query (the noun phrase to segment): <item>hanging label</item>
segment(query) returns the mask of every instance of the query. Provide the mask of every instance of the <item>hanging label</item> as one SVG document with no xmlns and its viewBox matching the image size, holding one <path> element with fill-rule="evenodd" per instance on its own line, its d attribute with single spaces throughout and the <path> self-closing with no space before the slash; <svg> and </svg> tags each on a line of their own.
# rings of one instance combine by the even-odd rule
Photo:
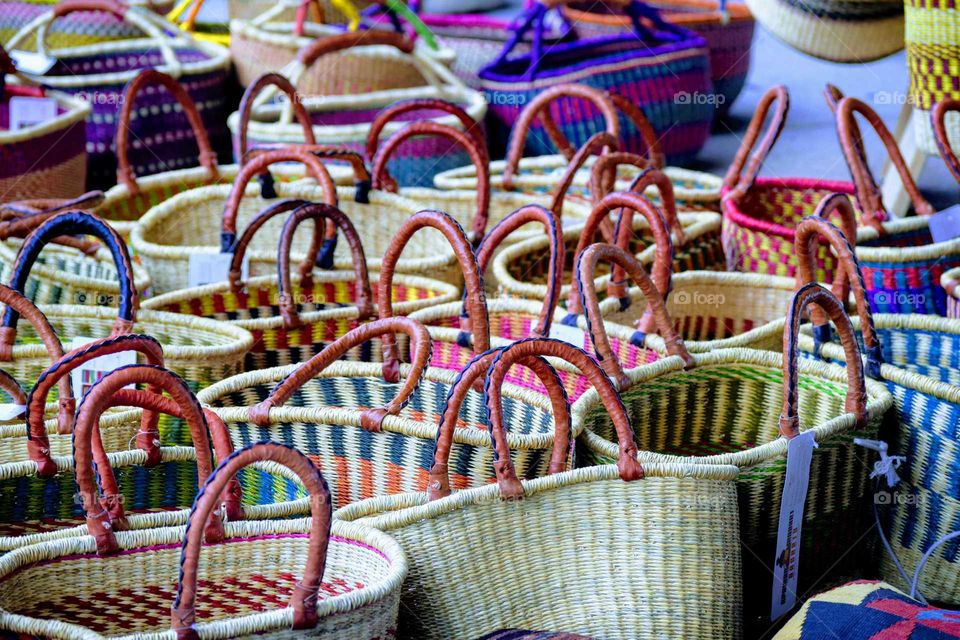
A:
<svg viewBox="0 0 960 640">
<path fill-rule="evenodd" d="M 13 420 L 23 415 L 26 409 L 26 405 L 7 403 L 2 403 L 0 406 L 0 421 L 8 421 Z"/>
<path fill-rule="evenodd" d="M 56 59 L 36 51 L 14 50 L 9 53 L 15 64 L 17 71 L 31 75 L 43 75 L 50 71 L 56 62 Z"/>
<path fill-rule="evenodd" d="M 585 338 L 585 332 L 578 327 L 574 327 L 557 322 L 552 322 L 549 334 L 550 338 L 563 341 L 580 349 L 584 349 L 586 345 Z"/>
<path fill-rule="evenodd" d="M 947 208 L 929 217 L 928 222 L 933 242 L 935 243 L 944 242 L 960 237 L 960 203 Z"/>
<path fill-rule="evenodd" d="M 194 287 L 227 281 L 233 257 L 233 253 L 218 253 L 214 254 L 191 254 L 189 258 L 188 287 Z M 241 265 L 241 278 L 246 281 L 249 271 L 249 256 L 245 255 Z"/>
<path fill-rule="evenodd" d="M 11 96 L 9 100 L 9 130 L 17 130 L 44 123 L 56 118 L 58 109 L 56 100 L 49 98 L 44 98 L 17 96 Z"/>
<path fill-rule="evenodd" d="M 133 351 L 122 351 L 117 353 L 109 354 L 95 358 L 83 364 L 71 371 L 71 381 L 75 399 L 81 400 L 85 392 L 103 377 L 118 368 L 137 363 L 137 353 Z M 83 347 L 94 340 L 90 338 L 81 337 L 71 340 L 71 350 Z M 135 388 L 135 385 L 129 385 L 125 388 Z"/>
<path fill-rule="evenodd" d="M 780 513 L 776 552 L 773 569 L 774 574 L 771 615 L 771 620 L 775 621 L 793 609 L 796 603 L 800 546 L 805 502 L 809 485 L 810 469 L 813 451 L 817 446 L 812 431 L 802 433 L 788 442 L 786 474 L 780 508 Z"/>
</svg>

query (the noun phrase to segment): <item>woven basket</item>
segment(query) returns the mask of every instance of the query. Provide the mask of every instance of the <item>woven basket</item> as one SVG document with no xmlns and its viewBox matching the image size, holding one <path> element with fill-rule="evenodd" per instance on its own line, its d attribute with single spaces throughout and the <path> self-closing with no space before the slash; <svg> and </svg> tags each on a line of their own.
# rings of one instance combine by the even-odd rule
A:
<svg viewBox="0 0 960 640">
<path fill-rule="evenodd" d="M 280 71 L 298 87 L 298 98 L 310 114 L 317 143 L 323 145 L 344 145 L 359 153 L 364 153 L 370 127 L 377 113 L 399 101 L 418 98 L 437 98 L 456 103 L 468 113 L 473 121 L 482 121 L 486 113 L 486 102 L 481 94 L 468 88 L 445 67 L 415 49 L 411 41 L 399 34 L 378 30 L 372 30 L 359 33 L 347 33 L 318 40 L 300 51 L 296 59 Z M 328 55 L 354 48 L 372 48 L 372 45 L 388 46 L 410 60 L 422 75 L 417 86 L 403 89 L 377 90 L 357 94 L 327 95 L 308 92 L 298 83 L 312 67 L 324 68 Z M 435 173 L 469 163 L 465 150 L 458 150 L 449 140 L 429 138 L 427 143 L 416 145 L 414 154 L 396 158 L 390 167 L 391 174 L 404 186 L 430 186 Z M 276 102 L 276 91 L 267 91 L 258 99 L 249 128 L 250 139 L 256 143 L 302 143 L 304 139 L 302 130 L 292 123 L 290 101 Z M 454 116 L 441 112 L 427 112 L 420 113 L 419 119 L 429 119 L 459 128 L 463 128 Z M 239 115 L 234 113 L 227 122 L 235 134 L 240 124 Z M 383 135 L 390 135 L 403 125 L 394 121 L 384 129 Z"/>
<path fill-rule="evenodd" d="M 319 0 L 315 4 L 319 5 L 324 21 L 329 24 L 346 24 L 353 18 L 354 10 L 359 11 L 364 9 L 372 3 L 368 0 L 351 0 L 349 4 L 353 6 L 346 11 L 342 9 L 347 9 L 342 2 L 330 0 Z M 231 19 L 238 19 L 249 20 L 254 18 L 275 5 L 274 0 L 228 0 L 229 15 Z"/>
<path fill-rule="evenodd" d="M 941 0 L 908 0 L 904 2 L 905 22 L 905 40 L 910 84 L 908 98 L 917 113 L 913 123 L 918 146 L 931 155 L 938 155 L 938 146 L 931 120 L 932 113 L 936 104 L 947 99 L 960 99 L 960 87 L 955 80 L 960 74 L 960 21 L 955 6 Z M 960 115 L 951 113 L 946 122 L 944 140 L 948 140 L 954 150 L 960 150 Z"/>
<path fill-rule="evenodd" d="M 815 2 L 795 2 L 791 0 L 744 0 L 758 23 L 786 44 L 806 54 L 828 61 L 858 64 L 882 58 L 901 50 L 904 46 L 904 5 L 898 0 L 868 0 L 864 2 L 849 2 L 833 0 L 822 0 Z"/>
<path fill-rule="evenodd" d="M 674 24 L 681 25 L 697 33 L 705 39 L 710 52 L 711 74 L 715 94 L 699 98 L 712 102 L 719 115 L 726 114 L 743 89 L 750 66 L 751 50 L 755 21 L 745 5 L 724 0 L 660 0 L 650 3 L 661 10 L 664 19 Z M 572 23 L 581 37 L 593 37 L 632 30 L 630 19 L 615 12 L 602 4 L 598 7 L 580 4 L 561 8 L 564 17 Z"/>
<path fill-rule="evenodd" d="M 93 10 L 113 14 L 143 33 L 142 37 L 105 44 L 97 44 L 47 52 L 42 36 L 37 51 L 57 60 L 52 69 L 43 75 L 30 77 L 46 86 L 85 100 L 92 105 L 92 114 L 87 121 L 87 188 L 106 189 L 115 183 L 117 161 L 112 146 L 116 131 L 116 112 L 122 98 L 124 85 L 136 76 L 139 70 L 153 67 L 176 78 L 186 89 L 197 106 L 209 133 L 213 148 L 225 152 L 228 147 L 225 104 L 226 96 L 225 84 L 230 62 L 228 53 L 223 47 L 165 34 L 163 22 L 141 9 L 128 7 L 112 0 L 78 1 L 64 1 L 25 26 L 7 42 L 8 51 L 24 46 L 27 38 L 35 33 L 42 34 L 59 18 L 76 12 Z M 150 102 L 151 117 L 140 120 L 136 135 L 147 144 L 152 152 L 172 166 L 191 166 L 195 161 L 193 134 L 185 119 L 174 110 L 175 101 L 169 93 L 157 93 Z M 133 166 L 148 165 L 150 160 L 131 158 Z M 147 108 L 141 100 L 141 110 Z M 142 157 L 153 159 L 153 154 Z"/>
<path fill-rule="evenodd" d="M 0 626 L 9 633 L 60 639 L 135 634 L 138 638 L 251 638 L 265 633 L 272 638 L 378 639 L 388 637 L 396 624 L 401 585 L 408 570 L 404 553 L 390 537 L 366 528 L 331 522 L 330 499 L 322 476 L 306 457 L 292 449 L 271 443 L 261 443 L 240 451 L 224 460 L 200 491 L 186 526 L 151 529 L 140 532 L 113 532 L 115 523 L 102 513 L 89 460 L 83 471 L 92 494 L 83 494 L 91 535 L 40 544 L 0 557 L 0 575 L 4 585 Z M 222 523 L 219 518 L 220 495 L 239 470 L 255 462 L 287 466 L 309 490 L 311 518 L 288 520 Z"/>
<path fill-rule="evenodd" d="M 838 326 L 851 362 L 859 362 L 859 352 L 850 322 L 837 299 L 817 284 L 807 284 L 799 290 L 788 311 L 782 354 L 749 349 L 727 349 L 679 358 L 669 358 L 620 374 L 619 386 L 628 412 L 634 417 L 639 448 L 661 454 L 659 461 L 737 465 L 742 471 L 738 484 L 741 541 L 749 552 L 744 555 L 743 585 L 760 593 L 770 593 L 776 552 L 777 526 L 788 439 L 800 434 L 800 425 L 814 432 L 819 448 L 814 451 L 800 553 L 798 594 L 846 571 L 862 570 L 870 555 L 862 540 L 870 530 L 866 509 L 870 469 L 853 445 L 853 436 L 874 437 L 893 400 L 881 384 L 864 380 L 860 366 L 847 368 L 797 360 L 796 336 L 801 314 L 808 303 L 821 306 Z M 605 464 L 623 454 L 609 417 L 592 390 L 574 405 L 574 419 L 585 422 L 583 464 Z M 592 262 L 614 258 L 635 273 L 641 268 L 627 253 L 606 244 L 589 248 L 580 263 L 588 273 Z M 769 600 L 758 599 L 745 603 L 745 616 L 748 627 L 765 618 L 769 621 Z"/>
<path fill-rule="evenodd" d="M 581 368 L 596 385 L 623 438 L 620 463 L 562 473 L 535 480 L 519 480 L 509 464 L 500 386 L 489 378 L 485 388 L 499 464 L 496 468 L 499 485 L 463 490 L 432 502 L 425 492 L 382 497 L 347 506 L 336 513 L 337 518 L 365 523 L 391 533 L 409 555 L 411 567 L 404 590 L 398 636 L 408 638 L 438 639 L 474 637 L 510 626 L 557 628 L 601 638 L 732 638 L 740 636 L 740 559 L 732 467 L 689 464 L 638 464 L 628 418 L 610 381 L 590 357 L 571 346 L 552 340 L 525 340 L 501 351 L 492 373 L 501 381 L 511 363 L 523 358 L 549 356 L 562 358 Z M 483 607 L 463 607 L 475 585 L 488 583 L 506 560 L 510 579 L 497 581 L 497 596 L 486 599 Z M 449 452 L 438 446 L 433 466 L 441 472 Z M 453 535 L 469 541 L 469 550 L 442 543 Z"/>
<path fill-rule="evenodd" d="M 54 49 L 67 48 L 136 37 L 140 34 L 139 30 L 111 15 L 98 12 L 80 12 L 58 21 L 50 27 L 47 41 Z M 20 29 L 62 0 L 10 0 L 3 3 L 3 11 L 0 15 L 0 42 L 7 43 Z M 141 5 L 161 15 L 166 13 L 173 7 L 173 1 L 131 0 L 128 5 Z M 35 46 L 35 39 L 32 37 L 25 41 L 25 46 Z"/>
</svg>

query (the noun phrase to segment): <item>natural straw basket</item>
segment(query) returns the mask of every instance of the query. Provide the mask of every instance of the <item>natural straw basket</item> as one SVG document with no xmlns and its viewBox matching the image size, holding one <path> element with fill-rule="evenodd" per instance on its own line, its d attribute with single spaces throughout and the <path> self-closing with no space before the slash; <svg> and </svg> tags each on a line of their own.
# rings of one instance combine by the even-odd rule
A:
<svg viewBox="0 0 960 640">
<path fill-rule="evenodd" d="M 869 468 L 853 445 L 853 436 L 874 437 L 893 400 L 882 384 L 863 379 L 855 335 L 839 301 L 820 285 L 810 283 L 799 290 L 788 310 L 782 354 L 739 348 L 665 359 L 619 374 L 619 388 L 635 426 L 639 448 L 660 454 L 658 461 L 738 465 L 742 470 L 738 483 L 741 540 L 749 552 L 744 555 L 744 585 L 761 593 L 770 593 L 788 439 L 799 435 L 801 425 L 814 432 L 819 447 L 814 453 L 801 543 L 798 594 L 845 570 L 857 570 L 867 558 L 862 539 L 869 530 L 865 499 L 869 492 Z M 838 327 L 851 366 L 846 368 L 798 360 L 796 340 L 801 314 L 808 304 L 819 304 Z M 607 463 L 623 454 L 613 424 L 593 391 L 587 392 L 573 407 L 574 421 L 585 423 L 583 464 Z M 592 270 L 591 262 L 614 259 L 638 280 L 643 272 L 637 260 L 611 245 L 593 245 L 579 263 L 585 278 Z M 758 599 L 745 603 L 748 625 L 769 613 L 769 601 Z M 603 341 L 602 326 L 592 325 L 595 342 Z M 656 296 L 653 286 L 647 286 L 648 296 Z"/>
<path fill-rule="evenodd" d="M 82 494 L 92 535 L 34 545 L 0 558 L 0 581 L 4 582 L 0 627 L 10 632 L 56 639 L 114 636 L 132 633 L 143 639 L 251 638 L 267 632 L 274 638 L 374 639 L 388 637 L 395 627 L 401 586 L 408 569 L 404 553 L 392 538 L 374 530 L 331 521 L 330 498 L 319 470 L 303 454 L 274 443 L 261 443 L 237 452 L 224 460 L 201 489 L 185 525 L 134 532 L 113 532 L 113 524 L 101 511 L 89 458 L 82 470 L 91 492 Z M 220 496 L 241 468 L 264 462 L 287 467 L 308 488 L 311 517 L 291 520 L 220 522 Z M 305 565 L 302 575 L 291 574 L 289 569 Z M 218 606 L 226 601 L 232 604 L 227 610 Z M 290 606 L 281 606 L 289 596 Z"/>
<path fill-rule="evenodd" d="M 375 299 L 371 290 L 364 250 L 356 230 L 346 215 L 334 207 L 323 204 L 301 204 L 291 213 L 284 224 L 277 256 L 277 274 L 252 278 L 243 283 L 240 267 L 249 242 L 258 227 L 251 225 L 236 244 L 229 281 L 176 291 L 152 298 L 144 303 L 143 307 L 221 320 L 254 333 L 254 343 L 245 360 L 245 372 L 308 360 L 335 339 L 373 317 Z M 350 270 L 313 270 L 315 251 L 300 265 L 299 281 L 293 280 L 290 251 L 296 229 L 308 220 L 317 225 L 331 221 L 335 223 L 353 253 Z M 453 286 L 436 280 L 411 276 L 396 276 L 392 290 L 400 313 L 404 314 L 431 304 L 455 299 L 460 290 Z M 360 352 L 355 358 L 378 361 L 376 354 Z"/>
<path fill-rule="evenodd" d="M 551 340 L 523 340 L 508 347 L 497 356 L 485 389 L 496 448 L 499 485 L 463 490 L 433 501 L 423 492 L 365 500 L 339 510 L 335 517 L 375 526 L 395 537 L 408 554 L 412 568 L 405 584 L 399 637 L 433 639 L 473 637 L 509 626 L 557 628 L 604 638 L 734 638 L 740 636 L 740 552 L 733 467 L 675 463 L 637 463 L 630 421 L 613 385 L 589 356 L 569 345 Z M 582 369 L 597 388 L 621 435 L 622 451 L 618 463 L 566 472 L 531 481 L 518 480 L 510 465 L 501 398 L 502 375 L 519 359 L 540 356 L 559 357 Z M 484 599 L 485 606 L 467 609 L 463 603 L 476 597 L 475 585 L 488 584 L 504 562 L 504 550 L 511 549 L 507 572 L 516 580 L 495 580 L 497 595 Z M 433 467 L 442 476 L 451 453 L 440 437 Z M 455 415 L 468 389 L 464 385 L 444 411 Z M 454 536 L 470 545 L 455 551 L 447 542 Z"/>
<path fill-rule="evenodd" d="M 100 12 L 79 12 L 68 16 L 50 25 L 47 43 L 57 49 L 102 43 L 116 40 L 132 38 L 142 35 L 139 30 L 111 15 Z M 62 0 L 11 0 L 4 3 L 4 10 L 0 16 L 0 42 L 6 42 L 22 28 Z M 132 0 L 126 4 L 142 6 L 162 15 L 168 12 L 173 4 L 173 0 L 153 1 Z M 30 38 L 24 44 L 28 46 L 35 46 L 34 39 Z"/>
<path fill-rule="evenodd" d="M 905 40 L 910 84 L 908 98 L 915 111 L 914 127 L 918 146 L 929 154 L 936 156 L 938 149 L 935 132 L 930 119 L 937 103 L 950 99 L 960 100 L 960 88 L 956 80 L 960 73 L 960 22 L 955 5 L 943 0 L 905 0 L 903 5 L 905 13 Z M 942 140 L 947 140 L 954 150 L 960 150 L 960 114 L 953 113 L 945 124 Z"/>
<path fill-rule="evenodd" d="M 226 79 L 230 63 L 228 50 L 216 45 L 194 41 L 184 36 L 177 38 L 165 32 L 165 23 L 140 8 L 130 7 L 116 0 L 64 0 L 25 26 L 6 43 L 9 50 L 25 45 L 27 38 L 37 33 L 37 52 L 57 61 L 46 74 L 31 77 L 44 85 L 89 100 L 94 110 L 87 122 L 88 167 L 87 188 L 107 188 L 115 183 L 116 159 L 112 146 L 116 131 L 116 111 L 126 83 L 135 77 L 141 69 L 153 67 L 172 76 L 182 83 L 194 101 L 210 134 L 213 148 L 225 150 L 227 142 L 225 123 Z M 96 11 L 113 15 L 142 32 L 141 37 L 103 44 L 48 51 L 44 41 L 49 27 L 59 19 L 80 11 Z M 175 147 L 192 136 L 182 117 L 174 117 L 174 98 L 168 94 L 155 94 L 152 106 L 158 111 L 140 122 L 137 135 L 155 149 L 155 138 L 176 140 L 170 145 Z M 193 162 L 193 149 L 187 145 L 183 162 Z M 168 163 L 180 160 L 176 155 L 164 156 Z M 171 110 L 169 118 L 156 116 L 165 109 Z"/>
</svg>

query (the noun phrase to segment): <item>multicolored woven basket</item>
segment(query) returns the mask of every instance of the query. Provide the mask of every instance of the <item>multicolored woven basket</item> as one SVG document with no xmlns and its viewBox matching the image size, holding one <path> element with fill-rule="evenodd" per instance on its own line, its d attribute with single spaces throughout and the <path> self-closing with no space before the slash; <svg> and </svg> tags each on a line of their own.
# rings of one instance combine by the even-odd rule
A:
<svg viewBox="0 0 960 640">
<path fill-rule="evenodd" d="M 931 122 L 932 111 L 937 103 L 947 99 L 960 100 L 960 22 L 955 5 L 946 0 L 907 0 L 903 3 L 906 25 L 904 33 L 910 84 L 908 97 L 915 110 L 914 128 L 918 146 L 929 154 L 938 155 L 938 146 Z M 954 150 L 960 150 L 960 115 L 953 112 L 945 123 L 946 139 Z"/>
<path fill-rule="evenodd" d="M 139 31 L 112 15 L 98 12 L 78 12 L 58 21 L 50 26 L 46 41 L 56 49 L 96 44 L 115 40 L 132 38 L 139 35 Z M 62 0 L 10 0 L 3 3 L 3 11 L 0 15 L 0 42 L 6 43 L 22 28 L 41 15 Z M 125 4 L 134 5 L 141 5 L 160 15 L 167 13 L 173 5 L 173 0 L 131 0 Z M 25 42 L 25 46 L 35 46 L 35 39 L 31 38 Z"/>
</svg>

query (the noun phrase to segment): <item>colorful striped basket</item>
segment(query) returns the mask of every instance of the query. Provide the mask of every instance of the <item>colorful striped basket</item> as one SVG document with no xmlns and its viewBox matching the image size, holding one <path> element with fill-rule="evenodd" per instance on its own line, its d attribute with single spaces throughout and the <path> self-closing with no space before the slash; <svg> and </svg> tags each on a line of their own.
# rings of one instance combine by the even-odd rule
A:
<svg viewBox="0 0 960 640">
<path fill-rule="evenodd" d="M 225 458 L 200 490 L 185 526 L 158 528 L 135 532 L 115 531 L 115 523 L 101 510 L 89 456 L 78 471 L 91 491 L 82 495 L 91 535 L 42 543 L 0 557 L 0 577 L 4 593 L 0 603 L 0 626 L 6 634 L 59 639 L 112 636 L 131 633 L 143 639 L 252 638 L 268 633 L 270 637 L 376 640 L 389 637 L 396 625 L 401 585 L 407 572 L 406 556 L 388 535 L 366 528 L 332 521 L 330 499 L 323 477 L 303 453 L 272 443 L 259 443 Z M 239 471 L 255 462 L 287 467 L 309 491 L 310 518 L 222 524 L 220 514 L 221 495 Z"/>
<path fill-rule="evenodd" d="M 850 363 L 859 363 L 860 352 L 850 322 L 837 298 L 813 282 L 801 288 L 790 304 L 784 329 L 783 354 L 739 348 L 668 358 L 622 373 L 619 387 L 629 414 L 635 418 L 635 434 L 641 450 L 655 452 L 657 461 L 737 465 L 742 471 L 738 480 L 740 537 L 748 552 L 744 556 L 743 588 L 766 594 L 771 592 L 787 440 L 811 430 L 820 447 L 814 451 L 800 553 L 798 593 L 863 566 L 870 554 L 863 541 L 870 528 L 866 509 L 870 468 L 853 444 L 853 436 L 874 437 L 893 400 L 882 384 L 864 380 L 860 366 L 842 367 L 798 360 L 796 343 L 801 314 L 809 303 L 822 307 L 838 327 Z M 622 455 L 622 440 L 592 389 L 573 406 L 574 420 L 584 422 L 584 464 L 606 464 Z M 608 245 L 593 245 L 579 262 L 584 279 L 598 260 L 616 260 L 636 279 L 647 281 L 638 262 L 621 249 Z M 769 625 L 769 600 L 761 598 L 745 601 L 745 624 L 750 628 L 766 616 Z M 604 340 L 601 326 L 592 326 L 595 343 Z M 649 297 L 656 293 L 648 284 Z"/>
<path fill-rule="evenodd" d="M 362 32 L 347 33 L 318 40 L 300 51 L 296 60 L 282 69 L 281 73 L 298 87 L 298 95 L 313 120 L 316 143 L 323 145 L 343 145 L 359 153 L 364 153 L 371 124 L 380 110 L 400 101 L 419 98 L 438 98 L 458 104 L 468 113 L 473 121 L 482 121 L 488 108 L 482 94 L 467 87 L 445 67 L 416 49 L 410 40 L 399 34 L 375 29 Z M 358 47 L 369 48 L 374 45 L 389 46 L 412 61 L 423 76 L 417 87 L 339 95 L 314 94 L 303 90 L 298 84 L 311 67 L 324 68 L 328 55 Z M 398 158 L 390 166 L 391 174 L 404 186 L 431 186 L 434 174 L 470 162 L 465 151 L 455 149 L 449 140 L 432 139 L 432 144 L 416 145 L 416 155 Z M 255 143 L 299 144 L 305 141 L 300 127 L 293 124 L 289 100 L 277 101 L 277 92 L 268 90 L 257 99 L 249 129 L 249 137 Z M 419 119 L 428 119 L 459 128 L 463 127 L 454 116 L 443 112 L 426 111 L 420 114 Z M 231 131 L 236 132 L 240 124 L 239 115 L 234 112 L 228 122 Z M 383 134 L 389 136 L 402 126 L 402 122 L 393 122 L 384 129 Z M 416 114 L 409 114 L 405 119 L 413 119 Z"/>
<path fill-rule="evenodd" d="M 732 638 L 740 636 L 741 606 L 740 557 L 734 483 L 736 468 L 679 462 L 667 464 L 638 462 L 630 420 L 611 382 L 585 352 L 555 340 L 533 339 L 517 342 L 499 353 L 484 388 L 496 450 L 497 485 L 464 490 L 431 500 L 429 493 L 411 493 L 371 499 L 339 509 L 334 517 L 376 527 L 394 536 L 409 555 L 411 567 L 404 589 L 398 632 L 401 637 L 432 639 L 474 637 L 510 626 L 558 628 L 602 638 Z M 597 388 L 622 437 L 619 463 L 555 474 L 535 480 L 518 480 L 509 459 L 501 384 L 512 363 L 539 355 L 562 359 L 581 369 Z M 507 573 L 524 579 L 497 582 L 497 595 L 478 596 L 475 586 L 491 583 L 491 569 L 505 563 Z M 441 437 L 432 467 L 443 476 L 451 452 Z M 444 410 L 453 414 L 468 391 L 465 385 Z M 446 544 L 454 535 L 469 542 L 469 551 Z M 485 606 L 467 610 L 462 603 L 481 596 Z M 505 558 L 505 549 L 516 550 Z"/>
<path fill-rule="evenodd" d="M 664 21 L 655 9 L 637 0 L 618 3 L 634 25 L 633 32 L 577 40 L 543 48 L 544 22 L 554 8 L 567 0 L 545 0 L 532 4 L 515 23 L 515 34 L 495 59 L 480 71 L 482 86 L 500 126 L 510 129 L 516 123 L 523 108 L 540 91 L 560 84 L 577 82 L 620 95 L 643 110 L 649 118 L 667 156 L 677 163 L 694 158 L 708 138 L 714 115 L 714 107 L 695 99 L 698 95 L 712 95 L 709 56 L 705 40 L 695 33 Z M 562 99 L 555 106 L 554 116 L 560 130 L 579 147 L 588 136 L 584 129 L 595 130 L 596 111 L 578 109 Z M 639 153 L 644 149 L 640 133 L 629 125 L 623 132 L 623 150 Z M 514 45 L 529 32 L 533 34 L 533 45 L 528 53 L 515 54 Z M 550 153 L 549 146 L 538 144 L 539 134 L 527 140 L 534 155 Z"/>
<path fill-rule="evenodd" d="M 246 357 L 244 371 L 250 371 L 307 361 L 335 339 L 373 317 L 375 301 L 383 303 L 372 294 L 364 250 L 356 230 L 347 216 L 333 206 L 322 204 L 302 204 L 291 213 L 284 224 L 277 259 L 277 274 L 246 279 L 241 278 L 240 266 L 250 238 L 258 230 L 252 226 L 237 242 L 230 281 L 171 292 L 145 301 L 143 308 L 223 321 L 253 333 L 254 343 Z M 352 251 L 353 261 L 349 270 L 313 270 L 312 255 L 301 266 L 298 281 L 293 278 L 290 252 L 293 236 L 298 227 L 308 220 L 316 224 L 334 221 Z M 454 300 L 460 291 L 453 286 L 436 280 L 412 276 L 396 276 L 392 290 L 393 299 L 398 300 L 398 312 L 402 315 L 431 304 Z M 352 357 L 368 361 L 380 361 L 379 354 L 361 351 Z"/>
<path fill-rule="evenodd" d="M 65 93 L 46 90 L 35 86 L 24 78 L 24 82 L 15 84 L 0 79 L 0 199 L 5 202 L 27 198 L 72 198 L 84 193 L 85 187 L 87 160 L 86 141 L 87 132 L 84 123 L 91 113 L 91 106 Z M 56 104 L 56 115 L 53 119 L 34 123 L 19 123 L 19 128 L 13 129 L 11 100 L 28 100 L 42 98 L 53 100 Z M 18 74 L 13 62 L 4 50 L 0 47 L 0 75 L 6 79 L 8 74 Z"/>
<path fill-rule="evenodd" d="M 117 159 L 112 148 L 117 128 L 116 114 L 125 84 L 136 76 L 140 69 L 153 67 L 176 78 L 192 97 L 208 130 L 213 148 L 225 152 L 228 147 L 225 104 L 226 94 L 225 86 L 230 63 L 228 51 L 221 47 L 167 34 L 161 21 L 144 10 L 113 0 L 65 0 L 26 25 L 5 44 L 9 52 L 24 46 L 32 34 L 46 34 L 48 27 L 60 18 L 81 11 L 97 11 L 115 15 L 141 32 L 144 36 L 105 45 L 98 44 L 48 51 L 42 37 L 35 51 L 54 60 L 52 68 L 45 73 L 28 75 L 35 81 L 89 102 L 93 110 L 87 121 L 87 188 L 105 189 L 113 185 L 116 175 Z M 190 166 L 196 158 L 190 128 L 174 108 L 176 102 L 170 93 L 154 93 L 150 105 L 151 117 L 142 119 L 135 135 L 156 152 L 160 141 L 170 150 L 162 156 L 169 166 Z M 132 159 L 134 167 L 142 163 L 138 159 Z M 168 113 L 170 117 L 157 117 L 161 113 Z"/>
<path fill-rule="evenodd" d="M 709 49 L 712 82 L 714 86 L 713 100 L 708 96 L 701 98 L 710 101 L 720 115 L 726 114 L 743 89 L 750 66 L 752 42 L 755 22 L 749 10 L 744 4 L 722 0 L 658 0 L 649 3 L 661 10 L 663 18 L 668 22 L 688 28 L 703 37 Z M 561 11 L 566 19 L 572 23 L 581 37 L 594 37 L 631 30 L 632 26 L 629 18 L 618 14 L 604 4 L 589 6 L 582 4 L 562 7 Z"/>
<path fill-rule="evenodd" d="M 918 146 L 929 154 L 938 155 L 938 145 L 931 121 L 932 112 L 936 104 L 947 99 L 960 100 L 960 83 L 956 82 L 960 74 L 960 22 L 955 5 L 945 0 L 906 0 L 903 5 L 905 14 L 905 37 L 909 83 L 908 99 L 915 110 L 914 128 Z M 954 150 L 960 150 L 960 114 L 951 113 L 945 124 L 945 138 Z"/>
<path fill-rule="evenodd" d="M 898 0 L 871 0 L 867 2 L 846 2 L 842 0 L 819 0 L 815 2 L 796 2 L 792 0 L 745 0 L 756 21 L 779 39 L 791 47 L 816 58 L 835 62 L 860 64 L 891 55 L 904 47 L 904 5 Z"/>
</svg>

